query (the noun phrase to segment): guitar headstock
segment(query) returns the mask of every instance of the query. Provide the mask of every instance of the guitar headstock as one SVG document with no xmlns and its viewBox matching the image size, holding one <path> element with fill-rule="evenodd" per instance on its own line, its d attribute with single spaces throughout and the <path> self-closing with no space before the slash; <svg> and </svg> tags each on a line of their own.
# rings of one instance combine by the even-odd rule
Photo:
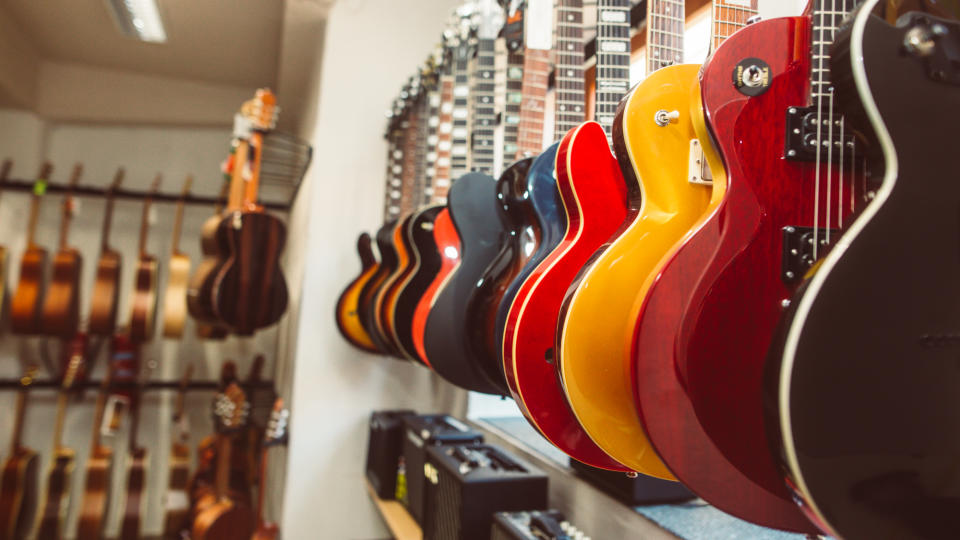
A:
<svg viewBox="0 0 960 540">
<path fill-rule="evenodd" d="M 266 427 L 263 444 L 265 447 L 285 444 L 288 438 L 288 430 L 289 410 L 284 408 L 284 403 L 282 398 L 277 398 L 274 403 L 269 420 Z"/>
<path fill-rule="evenodd" d="M 21 377 L 19 382 L 22 390 L 25 390 L 31 386 L 35 382 L 38 371 L 38 367 L 35 365 L 31 365 L 27 367 L 24 373 Z"/>
<path fill-rule="evenodd" d="M 40 196 L 45 195 L 46 187 L 53 170 L 53 166 L 51 162 L 47 161 L 42 164 L 34 183 L 33 195 Z"/>
<path fill-rule="evenodd" d="M 63 201 L 63 211 L 65 215 L 72 216 L 75 210 L 75 202 L 72 195 L 72 191 L 79 183 L 79 181 L 83 173 L 83 165 L 80 163 L 75 163 L 68 185 L 68 191 Z"/>
<path fill-rule="evenodd" d="M 500 31 L 504 22 L 503 11 L 495 0 L 479 0 L 476 25 L 478 37 L 482 39 L 495 39 Z"/>
<path fill-rule="evenodd" d="M 225 433 L 234 432 L 242 428 L 246 423 L 249 416 L 250 406 L 245 393 L 237 383 L 230 383 L 222 392 L 217 394 L 214 399 L 213 415 L 214 423 L 218 432 Z"/>
<path fill-rule="evenodd" d="M 69 355 L 66 360 L 61 380 L 61 389 L 64 391 L 70 390 L 78 380 L 82 378 L 85 365 L 85 358 L 87 341 L 86 334 L 78 334 L 71 342 L 69 349 Z"/>
<path fill-rule="evenodd" d="M 279 112 L 279 107 L 277 106 L 275 93 L 268 89 L 264 88 L 257 90 L 254 99 L 244 103 L 241 109 L 241 113 L 249 120 L 255 130 L 266 132 L 273 130 L 276 124 Z"/>
</svg>

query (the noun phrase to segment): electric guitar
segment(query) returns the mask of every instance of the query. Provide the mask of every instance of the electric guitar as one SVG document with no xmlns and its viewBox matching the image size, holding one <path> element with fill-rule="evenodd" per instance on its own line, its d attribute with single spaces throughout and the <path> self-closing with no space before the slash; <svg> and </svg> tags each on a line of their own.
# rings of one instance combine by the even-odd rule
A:
<svg viewBox="0 0 960 540">
<path fill-rule="evenodd" d="M 771 453 L 764 424 L 762 380 L 766 355 L 782 312 L 809 266 L 828 248 L 859 197 L 851 188 L 862 181 L 849 164 L 857 150 L 836 106 L 825 59 L 834 28 L 853 3 L 815 1 L 811 15 L 757 22 L 729 37 L 706 64 L 701 77 L 701 93 L 709 129 L 727 171 L 713 180 L 714 195 L 706 216 L 668 256 L 640 311 L 644 321 L 634 338 L 636 380 L 633 385 L 640 413 L 657 449 L 678 477 L 700 496 L 723 511 L 764 526 L 811 533 L 817 530 L 799 511 L 784 483 L 782 471 Z"/>
<path fill-rule="evenodd" d="M 431 360 L 427 355 L 424 339 L 427 321 L 439 292 L 449 279 L 452 273 L 459 267 L 461 260 L 461 246 L 459 237 L 450 215 L 449 209 L 444 207 L 438 213 L 434 220 L 433 233 L 433 240 L 440 258 L 440 267 L 436 274 L 417 303 L 411 323 L 411 335 L 418 356 L 427 366 L 432 368 Z"/>
<path fill-rule="evenodd" d="M 358 317 L 361 324 L 371 338 L 377 349 L 389 355 L 399 354 L 394 350 L 390 341 L 383 335 L 379 326 L 376 321 L 376 313 L 374 309 L 375 298 L 387 277 L 394 271 L 398 263 L 397 253 L 392 243 L 393 230 L 398 224 L 394 221 L 389 221 L 384 223 L 378 231 L 375 238 L 380 256 L 380 263 L 374 273 L 361 290 L 358 301 Z"/>
<path fill-rule="evenodd" d="M 284 408 L 283 398 L 276 398 L 262 443 L 259 472 L 259 488 L 257 508 L 257 526 L 251 540 L 275 540 L 279 535 L 279 526 L 275 523 L 265 521 L 264 510 L 266 495 L 267 461 L 269 449 L 278 446 L 286 444 L 289 435 L 287 430 L 289 415 L 289 411 Z"/>
<path fill-rule="evenodd" d="M 36 243 L 35 236 L 40 207 L 41 198 L 45 192 L 48 179 L 52 171 L 52 165 L 48 162 L 44 162 L 35 181 L 28 218 L 26 248 L 21 260 L 18 282 L 11 304 L 11 328 L 14 333 L 31 335 L 39 333 L 41 329 L 41 318 L 46 288 L 45 278 L 47 255 L 46 249 Z"/>
<path fill-rule="evenodd" d="M 18 393 L 10 453 L 4 462 L 0 482 L 0 539 L 19 540 L 26 538 L 32 526 L 37 504 L 37 497 L 39 457 L 35 451 L 22 445 L 22 437 L 24 418 L 30 387 L 34 381 L 37 371 L 36 367 L 30 366 L 20 379 L 20 388 Z"/>
<path fill-rule="evenodd" d="M 154 335 L 157 306 L 157 295 L 159 276 L 159 262 L 155 257 L 147 252 L 147 242 L 149 226 L 149 218 L 153 195 L 157 192 L 162 177 L 158 174 L 151 186 L 149 194 L 144 201 L 139 238 L 139 255 L 135 272 L 134 289 L 131 304 L 131 310 L 129 331 L 131 339 L 137 342 L 143 342 L 150 341 Z"/>
<path fill-rule="evenodd" d="M 184 212 L 185 200 L 188 195 L 192 181 L 192 177 L 188 176 L 185 181 L 181 196 L 177 204 L 173 230 L 173 242 L 170 259 L 168 263 L 168 278 L 164 298 L 163 321 L 163 337 L 177 338 L 182 337 L 187 314 L 186 299 L 191 266 L 189 257 L 179 250 L 179 246 Z"/>
<path fill-rule="evenodd" d="M 120 168 L 115 175 L 114 179 L 107 192 L 101 236 L 101 252 L 97 264 L 96 275 L 90 299 L 90 310 L 88 320 L 88 331 L 91 335 L 100 336 L 112 336 L 115 332 L 118 305 L 120 293 L 120 281 L 122 265 L 122 258 L 119 252 L 110 247 L 109 238 L 112 222 L 114 203 L 114 196 L 124 177 L 124 169 Z"/>
<path fill-rule="evenodd" d="M 951 538 L 960 528 L 956 459 L 960 446 L 956 328 L 960 320 L 958 306 L 956 205 L 960 197 L 951 153 L 943 147 L 960 119 L 959 67 L 954 58 L 960 47 L 960 23 L 918 11 L 897 15 L 891 3 L 867 0 L 838 32 L 831 48 L 815 43 L 815 50 L 830 55 L 829 68 L 837 93 L 836 109 L 845 114 L 844 133 L 855 132 L 869 144 L 862 156 L 874 174 L 875 192 L 857 216 L 792 299 L 781 340 L 775 341 L 767 361 L 767 399 L 771 445 L 787 475 L 789 487 L 808 517 L 836 538 Z M 825 4 L 816 6 L 814 17 L 834 24 Z M 877 287 L 891 283 L 898 284 L 877 297 Z M 878 16 L 886 3 L 886 18 Z M 924 118 L 921 130 L 914 120 Z M 848 167 L 864 167 L 855 160 Z"/>
<path fill-rule="evenodd" d="M 392 272 L 387 275 L 374 298 L 372 309 L 374 323 L 379 335 L 383 336 L 394 356 L 401 359 L 408 358 L 394 337 L 394 333 L 390 323 L 392 318 L 387 316 L 387 298 L 395 285 L 409 269 L 412 259 L 406 239 L 406 232 L 413 218 L 413 213 L 404 213 L 402 217 L 393 228 L 390 233 L 390 243 L 396 254 L 396 263 Z"/>
<path fill-rule="evenodd" d="M 187 387 L 193 371 L 193 363 L 188 364 L 180 381 L 172 420 L 176 430 L 175 439 L 171 446 L 170 454 L 168 459 L 169 465 L 168 483 L 166 492 L 164 496 L 164 538 L 180 538 L 182 532 L 188 528 L 187 519 L 189 515 L 189 499 L 188 490 L 191 462 L 189 440 L 189 424 L 185 408 L 185 396 Z"/>
<path fill-rule="evenodd" d="M 372 250 L 370 234 L 363 232 L 357 240 L 357 249 L 361 262 L 361 273 L 348 284 L 339 297 L 335 312 L 335 319 L 340 333 L 349 343 L 362 350 L 375 353 L 381 352 L 374 343 L 369 334 L 360 322 L 358 313 L 360 292 L 377 271 L 379 264 Z"/>
</svg>

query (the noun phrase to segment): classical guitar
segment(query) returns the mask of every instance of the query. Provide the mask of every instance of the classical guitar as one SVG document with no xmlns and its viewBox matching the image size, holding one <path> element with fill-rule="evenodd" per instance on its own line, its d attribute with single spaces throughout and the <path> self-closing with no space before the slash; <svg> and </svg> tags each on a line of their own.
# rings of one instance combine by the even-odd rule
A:
<svg viewBox="0 0 960 540">
<path fill-rule="evenodd" d="M 266 497 L 266 488 L 268 449 L 285 444 L 288 438 L 287 428 L 289 416 L 289 411 L 284 408 L 283 398 L 276 398 L 263 440 L 259 468 L 259 484 L 256 521 L 257 525 L 251 540 L 275 540 L 279 535 L 279 528 L 276 523 L 264 521 L 264 509 Z"/>
<path fill-rule="evenodd" d="M 375 299 L 385 280 L 395 269 L 398 262 L 397 253 L 392 243 L 393 231 L 398 224 L 394 221 L 388 221 L 383 224 L 376 234 L 375 240 L 380 254 L 380 263 L 371 277 L 361 290 L 358 301 L 358 317 L 361 324 L 371 338 L 377 349 L 388 354 L 400 354 L 393 350 L 392 343 L 382 333 L 376 320 Z"/>
<path fill-rule="evenodd" d="M 198 540 L 230 540 L 238 538 L 248 538 L 254 531 L 254 516 L 249 506 L 238 500 L 231 498 L 229 489 L 231 461 L 231 434 L 241 430 L 249 413 L 249 405 L 243 391 L 236 383 L 231 383 L 215 400 L 214 420 L 217 430 L 216 473 L 214 491 L 196 504 L 198 510 L 194 517 L 191 538 Z"/>
<path fill-rule="evenodd" d="M 257 91 L 256 96 L 245 113 L 251 119 L 252 129 L 249 141 L 249 157 L 243 172 L 245 187 L 242 209 L 227 216 L 219 225 L 217 235 L 220 250 L 227 256 L 216 274 L 212 295 L 214 311 L 219 321 L 239 335 L 251 335 L 254 331 L 275 324 L 286 310 L 288 299 L 287 287 L 279 262 L 286 236 L 286 229 L 282 221 L 267 212 L 257 203 L 264 137 L 275 125 L 277 114 L 276 98 L 271 91 L 262 89 Z"/>
<path fill-rule="evenodd" d="M 53 431 L 53 453 L 47 477 L 47 487 L 35 531 L 35 539 L 40 540 L 59 540 L 65 536 L 64 526 L 70 505 L 70 486 L 75 463 L 75 451 L 62 444 L 62 438 L 67 402 L 72 387 L 84 366 L 84 352 L 82 346 L 69 351 L 69 357 L 66 364 L 57 401 L 57 409 Z M 77 343 L 84 343 L 84 340 L 78 340 Z"/>
<path fill-rule="evenodd" d="M 597 5 L 597 87 L 594 116 L 601 122 L 587 122 L 569 131 L 560 143 L 555 164 L 558 185 L 568 226 L 562 240 L 529 275 L 514 298 L 507 317 L 502 351 L 503 369 L 513 397 L 531 424 L 551 442 L 573 458 L 595 467 L 624 471 L 631 469 L 602 450 L 579 423 L 555 374 L 557 360 L 555 348 L 557 325 L 565 295 L 581 269 L 619 228 L 627 215 L 627 187 L 608 143 L 617 106 L 627 91 L 629 82 L 630 26 L 630 0 L 600 0 Z"/>
<path fill-rule="evenodd" d="M 335 319 L 341 335 L 350 343 L 356 347 L 369 352 L 381 352 L 374 343 L 369 334 L 360 322 L 358 314 L 360 293 L 363 288 L 377 271 L 379 264 L 373 252 L 370 235 L 364 231 L 357 240 L 357 249 L 361 264 L 361 273 L 348 284 L 339 297 L 335 312 Z"/>
<path fill-rule="evenodd" d="M 161 179 L 159 174 L 153 181 L 149 194 L 144 201 L 139 238 L 139 254 L 135 274 L 133 295 L 131 301 L 131 311 L 129 332 L 132 340 L 139 342 L 145 342 L 151 340 L 154 334 L 157 306 L 157 294 L 159 275 L 159 262 L 155 257 L 147 252 L 147 242 L 149 227 L 149 218 L 152 201 L 152 195 L 157 192 Z"/>
<path fill-rule="evenodd" d="M 41 198 L 45 192 L 48 179 L 52 171 L 52 165 L 46 161 L 41 167 L 34 185 L 28 219 L 26 248 L 21 260 L 18 282 L 11 304 L 11 327 L 13 332 L 19 334 L 36 334 L 40 332 L 42 310 L 46 288 L 45 278 L 47 255 L 46 249 L 36 243 L 35 236 L 40 207 Z"/>
<path fill-rule="evenodd" d="M 7 310 L 9 299 L 7 295 L 8 256 L 8 250 L 6 246 L 0 245 L 0 322 L 6 322 Z M 0 165 L 0 189 L 6 181 L 12 166 L 12 160 L 6 158 Z"/>
<path fill-rule="evenodd" d="M 0 482 L 0 539 L 20 540 L 26 538 L 32 526 L 37 504 L 38 473 L 39 457 L 35 451 L 22 445 L 22 436 L 25 413 L 29 391 L 37 372 L 36 368 L 31 365 L 20 379 L 21 386 L 18 392 L 10 453 L 4 462 Z"/>
<path fill-rule="evenodd" d="M 635 394 L 642 419 L 658 451 L 673 471 L 693 491 L 723 511 L 761 525 L 811 533 L 817 531 L 795 506 L 768 444 L 763 411 L 763 375 L 765 360 L 776 326 L 809 264 L 823 254 L 859 197 L 853 194 L 851 166 L 851 131 L 841 131 L 825 57 L 835 27 L 852 3 L 815 1 L 812 16 L 775 19 L 752 24 L 729 37 L 705 66 L 701 78 L 701 93 L 709 129 L 727 171 L 714 179 L 714 199 L 707 214 L 662 264 L 639 315 L 645 320 L 635 333 Z M 845 204 L 836 205 L 838 189 Z M 833 204 L 827 212 L 827 192 Z M 748 123 L 757 129 L 742 130 Z"/>
<path fill-rule="evenodd" d="M 124 169 L 120 168 L 115 175 L 112 183 L 107 192 L 101 236 L 101 250 L 97 265 L 96 275 L 90 299 L 90 309 L 88 321 L 88 333 L 97 336 L 111 336 L 115 333 L 118 304 L 120 293 L 121 264 L 122 258 L 120 252 L 110 247 L 109 242 L 109 234 L 111 229 L 114 205 L 114 196 L 124 177 Z"/>
<path fill-rule="evenodd" d="M 142 390 L 139 383 L 130 393 L 127 456 L 125 489 L 122 509 L 119 540 L 140 540 L 143 518 L 147 497 L 147 469 L 149 464 L 148 449 L 138 444 L 138 440 L 142 397 Z M 142 377 L 142 370 L 139 343 L 133 339 L 134 347 L 132 361 L 132 366 L 138 377 Z"/>
<path fill-rule="evenodd" d="M 163 321 L 162 336 L 170 338 L 177 338 L 182 337 L 187 314 L 186 300 L 188 284 L 190 276 L 190 258 L 184 253 L 179 250 L 179 244 L 184 214 L 185 200 L 188 195 L 192 181 L 192 176 L 187 176 L 176 209 L 173 231 L 171 254 L 168 264 L 168 275 L 163 308 Z"/>
<path fill-rule="evenodd" d="M 427 320 L 438 293 L 449 278 L 451 274 L 461 264 L 459 236 L 450 217 L 449 208 L 443 207 L 434 219 L 433 232 L 433 238 L 436 250 L 440 257 L 440 267 L 420 298 L 416 305 L 411 322 L 411 337 L 418 356 L 428 367 L 432 367 L 430 359 L 426 353 L 424 338 Z"/>
<path fill-rule="evenodd" d="M 53 271 L 45 296 L 41 318 L 41 334 L 67 338 L 75 333 L 79 324 L 80 286 L 82 267 L 82 254 L 75 248 L 68 245 L 68 233 L 74 210 L 73 190 L 76 186 L 83 171 L 82 165 L 76 164 L 70 179 L 67 193 L 64 197 L 60 233 L 59 248 L 53 259 Z"/>
<path fill-rule="evenodd" d="M 193 364 L 189 363 L 184 371 L 176 398 L 172 420 L 175 427 L 175 439 L 172 444 L 168 460 L 169 466 L 168 482 L 167 489 L 164 495 L 164 522 L 163 537 L 171 539 L 180 539 L 183 531 L 188 529 L 189 503 L 188 487 L 190 478 L 190 468 L 191 464 L 189 440 L 189 426 L 188 417 L 185 410 L 185 396 L 187 387 L 193 371 Z"/>
<path fill-rule="evenodd" d="M 782 341 L 773 343 L 768 360 L 766 400 L 772 446 L 788 476 L 788 484 L 804 511 L 827 533 L 838 538 L 952 538 L 960 528 L 956 458 L 960 449 L 960 410 L 957 406 L 958 379 L 955 329 L 960 323 L 957 245 L 956 210 L 960 198 L 952 156 L 941 144 L 950 139 L 960 117 L 960 66 L 952 59 L 960 47 L 960 23 L 915 10 L 898 16 L 889 3 L 869 0 L 843 25 L 829 49 L 816 44 L 814 49 L 830 55 L 829 68 L 837 93 L 836 107 L 846 115 L 841 127 L 862 136 L 868 145 L 864 156 L 876 182 L 874 195 L 853 221 L 792 300 Z M 813 12 L 815 19 L 831 20 L 826 3 Z M 878 298 L 875 293 L 884 282 L 898 284 Z M 887 17 L 878 17 L 885 3 Z M 849 167 L 865 167 L 856 160 Z M 921 126 L 911 119 L 925 118 Z"/>
</svg>

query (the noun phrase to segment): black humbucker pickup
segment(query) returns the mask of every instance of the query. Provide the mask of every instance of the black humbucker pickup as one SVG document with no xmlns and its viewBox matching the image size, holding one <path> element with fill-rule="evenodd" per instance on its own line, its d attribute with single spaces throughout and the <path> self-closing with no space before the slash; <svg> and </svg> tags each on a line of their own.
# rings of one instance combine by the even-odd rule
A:
<svg viewBox="0 0 960 540">
<path fill-rule="evenodd" d="M 830 115 L 822 112 L 818 114 L 816 107 L 788 107 L 786 119 L 785 157 L 791 160 L 813 162 L 817 161 L 817 150 L 820 146 L 820 161 L 824 163 L 829 161 L 839 163 L 841 159 L 848 162 L 854 154 L 855 139 L 852 129 L 844 129 L 842 116 L 838 114 Z M 821 127 L 818 139 L 818 123 Z"/>
<path fill-rule="evenodd" d="M 782 229 L 783 234 L 782 249 L 782 264 L 781 277 L 785 283 L 791 284 L 803 279 L 807 271 L 813 266 L 817 259 L 821 258 L 829 249 L 831 244 L 839 237 L 840 233 L 839 229 L 829 229 L 829 237 L 827 228 L 818 228 L 816 236 L 812 227 L 787 226 Z M 813 250 L 816 243 L 817 249 Z"/>
</svg>

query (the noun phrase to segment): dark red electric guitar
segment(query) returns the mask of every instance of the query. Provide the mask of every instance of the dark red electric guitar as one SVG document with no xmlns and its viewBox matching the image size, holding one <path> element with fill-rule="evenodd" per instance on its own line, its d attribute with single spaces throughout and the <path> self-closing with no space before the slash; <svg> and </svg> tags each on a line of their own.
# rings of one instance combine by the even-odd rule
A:
<svg viewBox="0 0 960 540">
<path fill-rule="evenodd" d="M 677 478 L 704 499 L 723 511 L 764 526 L 810 533 L 817 531 L 793 503 L 767 444 L 762 401 L 764 359 L 778 321 L 804 274 L 848 221 L 853 201 L 860 200 L 851 190 L 855 148 L 833 101 L 833 90 L 824 58 L 836 26 L 854 2 L 815 0 L 807 16 L 767 20 L 750 25 L 727 39 L 704 68 L 701 81 L 704 108 L 727 174 L 714 177 L 714 190 L 720 190 L 718 201 L 664 265 L 643 304 L 634 334 L 632 375 L 638 412 L 656 451 Z"/>
</svg>

